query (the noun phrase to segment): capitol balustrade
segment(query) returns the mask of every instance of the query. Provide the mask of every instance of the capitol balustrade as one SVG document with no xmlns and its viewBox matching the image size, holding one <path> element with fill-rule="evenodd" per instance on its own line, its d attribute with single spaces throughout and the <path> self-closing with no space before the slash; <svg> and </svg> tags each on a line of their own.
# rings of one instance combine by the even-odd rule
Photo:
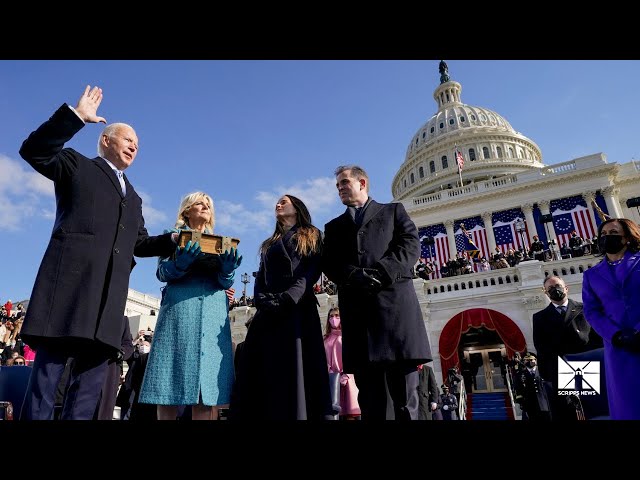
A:
<svg viewBox="0 0 640 480">
<path fill-rule="evenodd" d="M 541 289 L 544 278 L 552 275 L 563 277 L 567 284 L 581 284 L 583 272 L 599 262 L 601 258 L 588 255 L 581 257 L 564 259 L 555 261 L 543 262 L 535 260 L 523 262 L 513 267 L 424 281 L 424 294 L 430 300 L 461 298 L 487 293 L 505 293 L 519 290 L 522 285 L 523 274 L 521 270 L 526 267 L 528 284 L 538 282 Z"/>
<path fill-rule="evenodd" d="M 413 198 L 413 206 L 419 206 L 444 203 L 454 198 L 468 197 L 475 196 L 481 193 L 486 193 L 493 192 L 497 194 L 501 190 L 516 184 L 521 184 L 550 178 L 590 168 L 607 163 L 606 158 L 601 154 L 594 154 L 565 162 L 556 164 L 531 171 L 524 172 L 469 184 L 462 187 L 455 187 L 430 194 Z M 487 162 L 483 162 L 479 167 L 482 165 L 486 166 Z"/>
</svg>

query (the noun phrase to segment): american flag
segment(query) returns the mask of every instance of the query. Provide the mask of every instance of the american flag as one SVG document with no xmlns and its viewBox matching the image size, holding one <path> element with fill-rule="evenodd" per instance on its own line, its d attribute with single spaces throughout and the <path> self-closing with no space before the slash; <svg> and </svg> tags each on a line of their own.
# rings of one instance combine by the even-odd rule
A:
<svg viewBox="0 0 640 480">
<path fill-rule="evenodd" d="M 457 251 L 465 251 L 465 245 L 464 234 L 459 225 L 463 224 L 466 231 L 480 251 L 479 257 L 485 256 L 489 260 L 489 250 L 486 232 L 483 221 L 480 216 L 455 221 L 454 228 Z M 478 263 L 473 264 L 474 271 L 477 271 Z"/>
<path fill-rule="evenodd" d="M 457 163 L 459 171 L 462 171 L 464 164 L 464 158 L 461 152 L 456 149 L 455 156 Z"/>
<path fill-rule="evenodd" d="M 419 228 L 419 235 L 421 243 L 421 257 L 425 259 L 430 259 L 434 264 L 435 272 L 429 276 L 433 279 L 437 278 L 441 278 L 440 270 L 442 263 L 446 263 L 450 257 L 448 241 L 447 242 L 446 230 L 443 224 L 437 224 L 426 227 Z M 430 246 L 424 245 L 424 239 L 429 236 L 434 237 L 435 244 Z"/>
<path fill-rule="evenodd" d="M 519 219 L 524 221 L 524 213 L 518 208 L 497 212 L 493 212 L 492 217 L 493 229 L 497 247 L 504 253 L 510 248 L 517 250 L 523 247 L 522 235 L 515 230 L 515 221 Z M 528 226 L 525 220 L 524 245 L 528 250 L 530 243 Z"/>
<path fill-rule="evenodd" d="M 589 211 L 583 198 L 579 196 L 569 197 L 551 201 L 550 208 L 553 218 L 553 225 L 559 246 L 567 244 L 571 235 L 571 231 L 576 230 L 577 234 L 584 239 L 588 238 L 592 238 L 596 235 L 596 231 L 591 222 Z"/>
</svg>

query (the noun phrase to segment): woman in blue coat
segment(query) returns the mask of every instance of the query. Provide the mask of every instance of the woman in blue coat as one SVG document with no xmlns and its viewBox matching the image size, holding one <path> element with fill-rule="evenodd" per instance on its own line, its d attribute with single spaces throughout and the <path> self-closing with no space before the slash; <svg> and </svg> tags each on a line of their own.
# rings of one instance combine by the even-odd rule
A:
<svg viewBox="0 0 640 480">
<path fill-rule="evenodd" d="M 257 310 L 245 339 L 242 355 L 239 359 L 236 382 L 230 408 L 230 420 L 322 420 L 332 415 L 327 364 L 320 321 L 313 287 L 319 278 L 322 241 L 320 231 L 311 224 L 311 218 L 304 203 L 292 195 L 285 195 L 279 199 L 275 209 L 276 225 L 273 235 L 263 242 L 260 249 L 261 259 L 255 283 L 254 299 Z"/>
<path fill-rule="evenodd" d="M 606 382 L 611 419 L 640 420 L 640 310 L 638 303 L 638 294 L 640 290 L 640 228 L 629 219 L 608 219 L 599 226 L 598 235 L 599 250 L 605 254 L 602 261 L 584 273 L 582 293 L 585 317 L 594 330 L 604 338 Z"/>
<path fill-rule="evenodd" d="M 188 242 L 184 249 L 177 248 L 175 258 L 160 258 L 156 275 L 160 281 L 166 282 L 151 350 L 140 394 L 140 403 L 158 404 L 158 419 L 176 420 L 178 405 L 192 405 L 192 420 L 218 419 L 217 408 L 228 406 L 234 378 L 232 344 L 226 291 L 233 283 L 235 271 L 240 265 L 242 258 L 235 249 L 218 257 L 206 256 L 201 253 L 198 243 Z M 169 231 L 191 230 L 212 234 L 215 221 L 213 202 L 210 196 L 202 192 L 195 192 L 183 197 L 179 210 L 175 228 Z"/>
</svg>

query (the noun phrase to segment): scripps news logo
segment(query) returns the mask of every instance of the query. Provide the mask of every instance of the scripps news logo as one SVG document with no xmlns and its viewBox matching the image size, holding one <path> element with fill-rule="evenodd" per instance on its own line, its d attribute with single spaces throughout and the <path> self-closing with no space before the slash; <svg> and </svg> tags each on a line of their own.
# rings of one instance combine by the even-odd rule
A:
<svg viewBox="0 0 640 480">
<path fill-rule="evenodd" d="M 600 394 L 600 361 L 566 361 L 562 358 L 558 356 L 558 395 L 596 395 Z"/>
</svg>

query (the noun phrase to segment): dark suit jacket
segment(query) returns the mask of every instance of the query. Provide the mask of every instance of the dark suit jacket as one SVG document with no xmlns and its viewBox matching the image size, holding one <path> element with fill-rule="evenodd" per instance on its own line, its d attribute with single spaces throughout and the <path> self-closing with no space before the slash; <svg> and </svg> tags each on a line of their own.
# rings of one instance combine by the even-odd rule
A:
<svg viewBox="0 0 640 480">
<path fill-rule="evenodd" d="M 57 210 L 51 238 L 38 272 L 22 330 L 22 337 L 35 349 L 46 339 L 56 338 L 97 340 L 116 350 L 120 350 L 122 331 L 121 324 L 128 292 L 130 271 L 134 262 L 133 256 L 168 256 L 176 249 L 169 234 L 149 238 L 142 214 L 142 201 L 125 176 L 127 195 L 123 196 L 117 177 L 107 163 L 101 158 L 90 159 L 71 149 L 62 147 L 85 125 L 65 103 L 22 143 L 20 154 L 34 169 L 54 182 Z"/>
<path fill-rule="evenodd" d="M 401 203 L 380 204 L 372 200 L 364 212 L 361 226 L 356 225 L 348 209 L 343 214 L 326 224 L 323 255 L 323 270 L 329 279 L 337 284 L 343 331 L 343 359 L 345 371 L 354 372 L 368 362 L 401 361 L 417 365 L 431 361 L 432 357 L 423 317 L 414 288 L 412 270 L 420 255 L 420 245 L 417 229 Z M 381 291 L 373 295 L 345 285 L 350 273 L 356 267 L 378 268 L 387 279 Z"/>
<path fill-rule="evenodd" d="M 541 377 L 545 380 L 551 382 L 553 386 L 557 386 L 558 357 L 571 353 L 578 353 L 602 347 L 602 338 L 591 327 L 584 316 L 582 303 L 569 299 L 566 313 L 563 317 L 557 310 L 554 304 L 550 303 L 546 308 L 533 314 L 533 336 L 534 344 L 537 354 L 538 369 Z"/>
</svg>

